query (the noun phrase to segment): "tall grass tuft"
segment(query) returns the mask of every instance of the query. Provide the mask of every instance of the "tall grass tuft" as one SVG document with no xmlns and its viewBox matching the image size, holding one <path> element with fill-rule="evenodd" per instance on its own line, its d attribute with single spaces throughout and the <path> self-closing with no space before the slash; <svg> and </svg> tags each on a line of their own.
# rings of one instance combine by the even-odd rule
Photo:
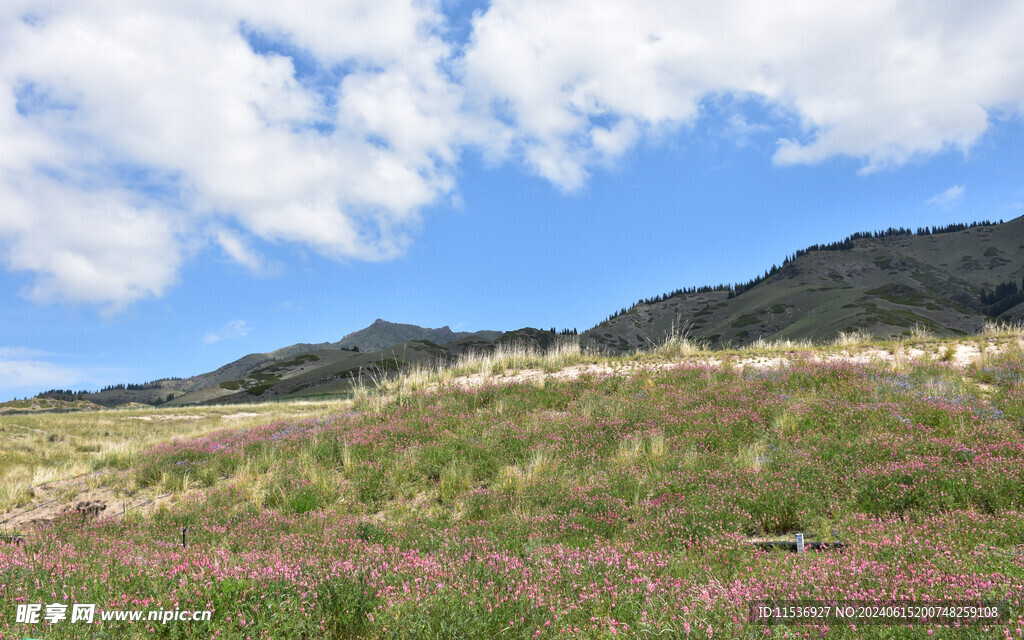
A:
<svg viewBox="0 0 1024 640">
<path fill-rule="evenodd" d="M 752 471 L 760 471 L 766 463 L 766 455 L 767 447 L 763 442 L 758 442 L 740 447 L 736 459 L 738 467 Z"/>
<path fill-rule="evenodd" d="M 982 336 L 988 338 L 1009 338 L 1024 339 L 1024 321 L 1010 322 L 999 320 L 987 320 L 982 331 Z"/>
<path fill-rule="evenodd" d="M 708 351 L 707 343 L 691 340 L 688 336 L 688 326 L 684 324 L 678 324 L 678 318 L 672 324 L 670 329 L 661 343 L 656 345 L 646 353 L 654 356 L 671 360 L 698 355 Z"/>
<path fill-rule="evenodd" d="M 915 324 L 908 339 L 914 342 L 921 342 L 931 340 L 935 337 L 925 326 L 915 323 Z"/>
<path fill-rule="evenodd" d="M 812 340 L 806 339 L 797 340 L 787 339 L 770 340 L 766 339 L 762 336 L 741 348 L 741 351 L 766 352 L 781 352 L 802 349 L 809 349 L 815 346 Z"/>
<path fill-rule="evenodd" d="M 519 344 L 498 344 L 493 350 L 484 352 L 470 352 L 463 355 L 451 369 L 451 375 L 469 375 L 478 374 L 486 377 L 508 373 L 516 373 L 525 369 L 535 368 L 547 372 L 554 372 L 573 365 L 594 360 L 596 355 L 582 349 L 577 339 L 558 339 L 553 346 L 543 351 L 527 345 Z"/>
<path fill-rule="evenodd" d="M 862 346 L 872 341 L 873 337 L 865 329 L 861 328 L 853 331 L 840 331 L 833 343 L 834 346 L 845 347 L 857 347 Z"/>
<path fill-rule="evenodd" d="M 472 483 L 472 478 L 471 469 L 466 465 L 458 462 L 454 462 L 450 464 L 441 472 L 438 487 L 438 498 L 442 504 L 451 505 L 471 487 Z"/>
<path fill-rule="evenodd" d="M 659 432 L 649 436 L 647 440 L 647 447 L 649 459 L 654 463 L 658 463 L 664 458 L 666 450 L 666 445 L 664 432 Z"/>
<path fill-rule="evenodd" d="M 616 458 L 616 461 L 623 466 L 629 466 L 644 454 L 644 440 L 639 438 L 634 437 L 619 442 Z"/>
</svg>

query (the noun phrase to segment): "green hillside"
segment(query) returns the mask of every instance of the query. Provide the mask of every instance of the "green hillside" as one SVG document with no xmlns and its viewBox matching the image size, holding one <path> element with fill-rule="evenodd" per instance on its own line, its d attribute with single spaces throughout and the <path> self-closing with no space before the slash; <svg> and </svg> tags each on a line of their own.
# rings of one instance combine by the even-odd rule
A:
<svg viewBox="0 0 1024 640">
<path fill-rule="evenodd" d="M 454 363 L 462 354 L 492 351 L 496 345 L 517 346 L 541 350 L 551 347 L 558 339 L 553 333 L 528 328 L 500 334 L 497 341 L 488 340 L 475 333 L 446 344 L 438 344 L 428 340 L 407 340 L 373 352 L 353 352 L 334 349 L 321 349 L 296 355 L 287 360 L 275 360 L 251 370 L 233 380 L 220 382 L 215 386 L 206 387 L 175 399 L 171 404 L 182 405 L 206 403 L 232 403 L 274 399 L 293 399 L 351 393 L 354 386 L 376 382 L 396 376 L 399 371 L 414 365 L 441 365 Z"/>
<path fill-rule="evenodd" d="M 979 332 L 987 319 L 1016 320 L 1024 316 L 1021 290 L 1024 278 L 1024 216 L 1009 222 L 944 233 L 913 234 L 902 233 L 880 237 L 865 237 L 835 245 L 849 248 L 807 250 L 749 288 L 708 290 L 677 294 L 660 301 L 641 302 L 584 333 L 582 343 L 617 353 L 661 342 L 675 328 L 714 346 L 750 344 L 760 338 L 827 340 L 842 332 L 862 330 L 881 338 L 909 334 L 917 326 L 939 335 L 955 335 Z M 1009 282 L 1019 294 L 1003 296 L 996 304 L 985 304 L 998 289 Z"/>
<path fill-rule="evenodd" d="M 334 343 L 300 343 L 265 353 L 249 354 L 210 372 L 187 378 L 163 379 L 143 384 L 115 385 L 94 393 L 51 390 L 39 395 L 35 404 L 57 402 L 72 403 L 80 401 L 113 408 L 127 403 L 173 406 L 231 402 L 246 402 L 283 396 L 296 397 L 350 392 L 352 383 L 362 375 L 379 376 L 410 363 L 431 360 L 449 360 L 468 350 L 482 350 L 493 347 L 495 339 L 502 335 L 500 331 L 454 332 L 448 327 L 430 329 L 408 324 L 391 323 L 378 318 L 373 324 Z"/>
<path fill-rule="evenodd" d="M 487 331 L 455 333 L 448 328 L 430 329 L 379 320 L 365 330 L 351 334 L 340 342 L 315 344 L 301 343 L 266 353 L 250 354 L 208 373 L 184 379 L 167 379 L 136 385 L 115 385 L 95 393 L 76 393 L 52 389 L 34 401 L 47 403 L 62 402 L 71 406 L 77 401 L 111 408 L 128 403 L 174 407 L 206 404 L 229 404 L 281 399 L 297 399 L 350 394 L 354 387 L 393 377 L 399 371 L 411 365 L 434 365 L 454 362 L 463 354 L 489 352 L 496 344 L 541 349 L 549 348 L 557 340 L 553 333 L 529 328 L 509 332 Z M 438 343 L 425 338 L 406 339 L 374 351 L 356 350 L 356 343 L 366 345 L 368 340 L 385 341 L 407 334 L 431 335 L 447 342 Z"/>
<path fill-rule="evenodd" d="M 907 335 L 919 328 L 943 337 L 980 332 L 988 320 L 1017 321 L 1024 318 L 1024 219 L 1001 223 L 977 223 L 922 230 L 890 229 L 885 232 L 855 234 L 843 241 L 803 249 L 749 282 L 733 286 L 703 287 L 657 296 L 624 309 L 580 336 L 580 346 L 618 354 L 662 343 L 672 333 L 683 333 L 712 347 L 742 346 L 762 339 L 831 340 L 841 332 L 861 331 L 882 338 Z M 449 363 L 468 353 L 486 353 L 498 346 L 550 349 L 559 338 L 555 333 L 527 327 L 513 331 L 454 332 L 447 326 L 435 329 L 380 320 L 333 343 L 299 343 L 267 353 L 250 354 L 208 373 L 184 379 L 168 379 L 133 385 L 115 385 L 96 393 L 48 392 L 40 396 L 61 401 L 85 400 L 108 408 L 130 403 L 176 406 L 308 397 L 351 393 L 354 384 L 390 377 L 407 365 Z"/>
</svg>

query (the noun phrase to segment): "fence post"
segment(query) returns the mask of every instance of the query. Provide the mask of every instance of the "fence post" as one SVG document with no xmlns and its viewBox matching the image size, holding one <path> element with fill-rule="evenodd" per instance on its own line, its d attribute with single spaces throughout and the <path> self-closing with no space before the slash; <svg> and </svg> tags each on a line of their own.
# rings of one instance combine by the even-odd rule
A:
<svg viewBox="0 0 1024 640">
<path fill-rule="evenodd" d="M 797 553 L 800 554 L 804 553 L 805 550 L 804 537 L 803 533 L 796 533 L 796 541 Z"/>
</svg>

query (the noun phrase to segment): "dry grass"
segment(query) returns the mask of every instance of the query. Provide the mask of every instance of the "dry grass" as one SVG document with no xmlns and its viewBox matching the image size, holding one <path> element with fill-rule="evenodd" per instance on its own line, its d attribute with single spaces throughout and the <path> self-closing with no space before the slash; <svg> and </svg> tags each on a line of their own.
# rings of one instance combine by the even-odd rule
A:
<svg viewBox="0 0 1024 640">
<path fill-rule="evenodd" d="M 738 452 L 736 459 L 737 463 L 740 468 L 752 471 L 760 471 L 763 467 L 766 461 L 766 456 L 767 448 L 764 443 L 758 442 L 741 447 Z"/>
<path fill-rule="evenodd" d="M 982 332 L 982 336 L 986 338 L 1003 338 L 1016 339 L 1020 340 L 1024 339 L 1024 321 L 1014 322 L 1008 322 L 991 320 L 986 322 L 985 326 Z"/>
<path fill-rule="evenodd" d="M 403 370 L 401 374 L 392 378 L 378 377 L 373 380 L 377 393 L 401 402 L 405 395 L 447 383 L 456 378 L 476 376 L 486 382 L 494 376 L 511 376 L 526 370 L 536 370 L 548 373 L 553 373 L 577 364 L 598 362 L 603 359 L 598 354 L 582 349 L 576 339 L 562 339 L 546 351 L 519 344 L 507 345 L 497 345 L 493 351 L 464 353 L 454 364 L 437 363 L 433 365 L 418 363 Z M 367 396 L 369 391 L 361 384 L 356 387 L 356 399 Z"/>
<path fill-rule="evenodd" d="M 659 462 L 664 458 L 665 452 L 665 436 L 663 432 L 660 432 L 648 437 L 648 455 L 650 460 L 655 463 Z"/>
<path fill-rule="evenodd" d="M 914 327 L 911 331 L 908 341 L 915 342 L 926 342 L 934 340 L 935 335 L 926 329 L 928 328 L 916 323 Z"/>
<path fill-rule="evenodd" d="M 84 475 L 101 466 L 129 467 L 138 452 L 157 443 L 177 438 L 197 437 L 220 429 L 245 427 L 283 419 L 338 410 L 338 403 L 314 402 L 291 402 L 208 407 L 94 411 L 84 412 L 7 414 L 0 416 L 0 512 L 31 501 L 34 487 Z"/>
<path fill-rule="evenodd" d="M 812 349 L 816 346 L 811 340 L 807 339 L 795 340 L 790 339 L 768 340 L 760 336 L 757 340 L 741 348 L 740 351 L 747 352 L 753 351 L 761 353 L 766 352 L 770 353 Z"/>
<path fill-rule="evenodd" d="M 644 440 L 637 438 L 629 438 L 619 443 L 616 460 L 620 466 L 628 466 L 644 455 Z"/>
<path fill-rule="evenodd" d="M 862 329 L 850 332 L 840 331 L 838 335 L 832 344 L 835 346 L 846 347 L 855 347 L 864 346 L 876 340 L 872 335 Z"/>
<path fill-rule="evenodd" d="M 784 411 L 773 420 L 773 427 L 780 436 L 787 437 L 798 435 L 800 428 L 800 420 L 798 416 L 788 411 Z"/>
<path fill-rule="evenodd" d="M 657 345 L 652 343 L 649 349 L 640 350 L 630 355 L 630 359 L 662 359 L 675 360 L 710 353 L 710 349 L 707 342 L 690 339 L 688 325 L 679 323 L 678 316 L 663 341 Z"/>
<path fill-rule="evenodd" d="M 476 372 L 485 375 L 516 373 L 526 369 L 537 369 L 547 372 L 554 372 L 573 365 L 595 361 L 599 358 L 596 354 L 584 351 L 577 340 L 566 339 L 557 341 L 554 346 L 544 351 L 520 344 L 508 345 L 500 345 L 491 352 L 465 355 L 452 369 L 452 375 L 471 375 Z"/>
<path fill-rule="evenodd" d="M 980 340 L 978 345 L 980 350 L 979 356 L 970 361 L 969 365 L 975 374 L 985 370 L 1009 359 L 1018 359 L 1024 357 L 1024 339 L 1003 341 L 996 344 L 989 344 L 984 340 Z M 997 338 L 990 338 L 993 342 Z"/>
<path fill-rule="evenodd" d="M 665 456 L 665 437 L 663 431 L 646 437 L 630 437 L 619 442 L 614 462 L 621 467 L 629 467 L 638 462 L 644 462 L 657 465 Z"/>
</svg>

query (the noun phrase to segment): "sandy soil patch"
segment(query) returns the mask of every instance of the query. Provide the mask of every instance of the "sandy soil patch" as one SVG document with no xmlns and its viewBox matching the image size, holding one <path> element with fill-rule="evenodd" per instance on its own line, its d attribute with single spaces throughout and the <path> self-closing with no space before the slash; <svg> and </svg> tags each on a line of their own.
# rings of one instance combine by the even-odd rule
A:
<svg viewBox="0 0 1024 640">
<path fill-rule="evenodd" d="M 877 362 L 897 363 L 902 361 L 941 360 L 940 350 L 926 350 L 916 347 L 896 347 L 895 352 L 877 347 L 867 347 L 862 349 L 823 354 L 799 352 L 768 356 L 732 357 L 688 357 L 664 363 L 632 363 L 613 366 L 606 364 L 588 364 L 571 366 L 556 372 L 549 373 L 536 369 L 525 369 L 512 374 L 473 374 L 455 378 L 441 385 L 470 389 L 489 384 L 539 383 L 545 379 L 572 380 L 586 375 L 597 376 L 620 374 L 630 375 L 635 373 L 657 371 L 683 366 L 709 367 L 716 368 L 731 366 L 738 371 L 746 368 L 767 369 L 785 366 L 794 361 L 805 360 L 816 363 L 843 362 L 866 364 Z M 950 363 L 962 367 L 967 366 L 984 355 L 998 355 L 1003 349 L 995 342 L 990 340 L 983 352 L 976 342 L 957 343 Z M 439 385 L 429 385 L 428 388 L 435 388 Z M 1024 341 L 1018 341 L 1023 348 Z"/>
<path fill-rule="evenodd" d="M 163 414 L 159 415 L 135 416 L 135 419 L 147 421 L 152 421 L 154 420 L 162 422 L 179 421 L 184 421 L 201 420 L 207 417 L 203 415 L 181 414 Z"/>
</svg>

